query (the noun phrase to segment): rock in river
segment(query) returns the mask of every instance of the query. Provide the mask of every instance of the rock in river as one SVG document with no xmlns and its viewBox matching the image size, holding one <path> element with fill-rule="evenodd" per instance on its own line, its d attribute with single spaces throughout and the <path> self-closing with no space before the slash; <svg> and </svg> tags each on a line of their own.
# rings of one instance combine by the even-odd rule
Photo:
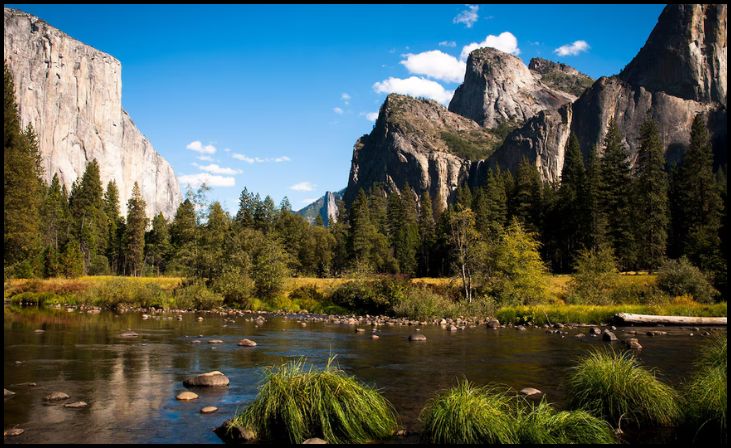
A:
<svg viewBox="0 0 731 448">
<path fill-rule="evenodd" d="M 6 398 L 15 395 L 15 392 L 13 392 L 7 389 L 4 389 L 4 398 Z"/>
<path fill-rule="evenodd" d="M 69 408 L 79 409 L 80 408 L 84 408 L 88 406 L 88 403 L 87 403 L 83 401 L 77 401 L 77 402 L 65 404 L 64 407 Z"/>
<path fill-rule="evenodd" d="M 218 409 L 217 407 L 213 406 L 206 406 L 200 410 L 200 413 L 207 414 L 213 413 L 217 411 Z"/>
<path fill-rule="evenodd" d="M 613 342 L 618 340 L 614 333 L 607 329 L 605 329 L 602 333 L 602 337 L 603 341 Z"/>
<path fill-rule="evenodd" d="M 4 437 L 9 437 L 18 436 L 24 433 L 24 429 L 20 428 L 10 428 L 12 429 L 5 430 L 4 433 Z"/>
<path fill-rule="evenodd" d="M 243 339 L 238 342 L 239 347 L 240 346 L 250 347 L 254 347 L 258 344 L 254 341 L 249 339 Z"/>
<path fill-rule="evenodd" d="M 629 338 L 625 340 L 625 344 L 626 344 L 628 348 L 635 350 L 639 350 L 643 349 L 637 338 Z"/>
<path fill-rule="evenodd" d="M 131 331 L 127 331 L 120 334 L 120 337 L 129 338 L 138 337 L 139 335 L 135 332 Z"/>
<path fill-rule="evenodd" d="M 498 329 L 500 328 L 500 324 L 499 320 L 495 319 L 491 319 L 491 320 L 487 322 L 487 327 L 491 329 Z"/>
<path fill-rule="evenodd" d="M 221 344 L 225 341 L 218 339 L 211 339 L 207 341 L 209 342 L 207 343 L 212 344 Z"/>
<path fill-rule="evenodd" d="M 535 397 L 539 396 L 543 394 L 543 392 L 535 388 L 531 387 L 527 387 L 522 389 L 521 389 L 520 393 L 525 396 L 528 397 Z"/>
<path fill-rule="evenodd" d="M 328 442 L 322 439 L 318 438 L 310 438 L 303 441 L 302 444 L 328 444 Z"/>
<path fill-rule="evenodd" d="M 63 392 L 55 391 L 45 397 L 46 402 L 47 401 L 56 401 L 65 400 L 69 398 L 69 395 Z"/>
<path fill-rule="evenodd" d="M 178 400 L 182 400 L 184 401 L 197 399 L 198 395 L 192 392 L 188 391 L 184 391 L 180 393 L 176 396 L 177 401 Z"/>
<path fill-rule="evenodd" d="M 229 378 L 225 376 L 222 372 L 217 371 L 213 371 L 196 376 L 187 378 L 183 383 L 186 387 L 196 386 L 199 387 L 212 387 L 227 386 L 229 383 Z"/>
<path fill-rule="evenodd" d="M 409 341 L 425 341 L 427 340 L 426 336 L 420 333 L 416 333 L 409 336 Z"/>
</svg>

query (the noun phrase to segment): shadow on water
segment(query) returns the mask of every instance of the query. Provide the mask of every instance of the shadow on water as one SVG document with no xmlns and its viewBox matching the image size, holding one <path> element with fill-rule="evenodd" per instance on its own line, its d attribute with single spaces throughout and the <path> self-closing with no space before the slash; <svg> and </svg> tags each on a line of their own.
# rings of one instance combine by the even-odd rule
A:
<svg viewBox="0 0 731 448">
<path fill-rule="evenodd" d="M 301 357 L 322 368 L 332 354 L 340 368 L 379 389 L 395 406 L 402 424 L 412 432 L 419 430 L 418 415 L 427 400 L 464 377 L 477 384 L 498 383 L 519 390 L 527 386 L 539 388 L 559 408 L 565 403 L 564 380 L 577 358 L 591 348 L 603 345 L 599 338 L 574 338 L 575 334 L 587 329 L 569 329 L 567 335 L 547 334 L 540 328 L 520 332 L 509 328 L 494 331 L 481 326 L 450 333 L 434 325 L 421 328 L 428 342 L 408 342 L 413 327 L 378 327 L 379 340 L 370 338 L 370 330 L 357 334 L 352 326 L 310 321 L 304 329 L 296 319 L 271 318 L 258 328 L 250 316 L 237 317 L 234 324 L 208 313 L 201 322 L 192 314 L 185 314 L 182 321 L 156 318 L 145 320 L 137 313 L 118 315 L 104 312 L 97 315 L 37 308 L 21 309 L 4 307 L 4 386 L 17 394 L 4 402 L 4 428 L 17 426 L 26 430 L 20 437 L 6 438 L 5 443 L 222 443 L 212 430 L 252 401 L 264 376 L 263 368 Z M 639 337 L 645 349 L 638 356 L 645 365 L 657 368 L 662 379 L 677 387 L 692 374 L 692 364 L 704 339 L 677 328 L 660 337 Z M 179 402 L 175 396 L 186 388 L 181 383 L 187 376 L 214 370 L 223 371 L 231 380 L 229 387 L 222 389 L 195 388 L 199 399 Z M 71 397 L 67 402 L 82 400 L 90 404 L 86 409 L 67 409 L 62 403 L 48 404 L 42 399 L 52 391 L 64 391 Z M 644 432 L 625 435 L 633 441 L 668 441 L 666 432 Z M 251 338 L 259 344 L 254 348 L 238 347 L 241 338 Z M 211 405 L 220 408 L 215 414 L 200 414 L 200 408 Z M 140 334 L 135 338 L 120 338 L 120 333 L 130 329 Z M 35 381 L 36 387 L 13 385 Z M 213 338 L 225 341 L 221 344 L 208 344 Z M 415 442 L 419 439 L 412 435 L 404 441 Z"/>
</svg>

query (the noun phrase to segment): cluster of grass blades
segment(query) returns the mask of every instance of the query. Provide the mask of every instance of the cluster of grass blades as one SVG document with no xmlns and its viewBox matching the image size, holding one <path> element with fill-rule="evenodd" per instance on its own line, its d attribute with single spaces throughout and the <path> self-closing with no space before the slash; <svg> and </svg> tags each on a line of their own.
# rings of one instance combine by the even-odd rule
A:
<svg viewBox="0 0 731 448">
<path fill-rule="evenodd" d="M 309 438 L 319 437 L 331 443 L 361 443 L 389 438 L 397 428 L 396 414 L 392 406 L 377 390 L 358 382 L 355 378 L 346 376 L 343 371 L 332 365 L 331 357 L 325 369 L 320 371 L 305 367 L 303 360 L 293 361 L 278 367 L 266 369 L 266 379 L 256 399 L 241 413 L 234 418 L 232 423 L 254 431 L 260 441 L 298 444 Z"/>
<path fill-rule="evenodd" d="M 696 437 L 727 443 L 727 340 L 725 336 L 713 338 L 702 350 L 700 359 L 696 364 L 696 373 L 686 387 L 684 396 L 685 398 L 686 424 L 696 428 Z"/>
<path fill-rule="evenodd" d="M 627 421 L 637 426 L 645 424 L 665 426 L 669 426 L 680 420 L 681 412 L 676 391 L 656 378 L 654 371 L 642 367 L 632 353 L 598 350 L 590 353 L 575 367 L 569 377 L 568 383 L 570 407 L 586 410 L 619 426 L 621 421 Z"/>
<path fill-rule="evenodd" d="M 537 404 L 526 402 L 524 398 L 518 397 L 525 402 L 517 407 L 516 432 L 520 444 L 612 444 L 617 442 L 613 428 L 605 421 L 582 410 L 568 411 L 557 411 L 543 399 Z"/>
<path fill-rule="evenodd" d="M 495 387 L 475 387 L 465 380 L 460 382 L 457 386 L 438 395 L 429 401 L 421 413 L 420 419 L 423 423 L 422 439 L 427 442 L 437 444 L 517 443 L 511 412 L 511 398 L 507 391 L 500 390 Z"/>
</svg>

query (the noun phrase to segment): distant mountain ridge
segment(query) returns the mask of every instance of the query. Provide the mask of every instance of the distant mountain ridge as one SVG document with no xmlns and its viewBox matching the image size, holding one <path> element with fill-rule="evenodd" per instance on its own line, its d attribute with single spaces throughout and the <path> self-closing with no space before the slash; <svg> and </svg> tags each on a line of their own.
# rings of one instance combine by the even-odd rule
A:
<svg viewBox="0 0 731 448">
<path fill-rule="evenodd" d="M 338 208 L 337 201 L 343 200 L 342 199 L 345 189 L 335 192 L 326 192 L 321 198 L 297 211 L 298 214 L 306 218 L 311 224 L 316 222 L 317 216 L 321 217 L 324 225 L 329 226 L 333 223 L 337 222 L 338 216 Z"/>
</svg>

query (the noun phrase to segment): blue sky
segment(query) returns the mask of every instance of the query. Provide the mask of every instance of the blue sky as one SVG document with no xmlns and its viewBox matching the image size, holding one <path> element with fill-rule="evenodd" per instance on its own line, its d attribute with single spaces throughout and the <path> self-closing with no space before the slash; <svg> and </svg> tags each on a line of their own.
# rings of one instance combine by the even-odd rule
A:
<svg viewBox="0 0 731 448">
<path fill-rule="evenodd" d="M 185 182 L 208 178 L 213 187 L 208 199 L 219 201 L 234 214 L 242 187 L 280 200 L 286 195 L 296 210 L 325 193 L 346 187 L 354 141 L 372 130 L 374 115 L 390 90 L 431 97 L 446 104 L 464 71 L 463 55 L 475 46 L 488 45 L 516 54 L 526 63 L 535 56 L 564 62 L 595 78 L 618 73 L 643 46 L 664 5 L 149 5 L 7 5 L 35 15 L 77 39 L 119 59 L 122 64 L 122 101 L 135 123 L 173 167 L 185 191 Z"/>
</svg>

